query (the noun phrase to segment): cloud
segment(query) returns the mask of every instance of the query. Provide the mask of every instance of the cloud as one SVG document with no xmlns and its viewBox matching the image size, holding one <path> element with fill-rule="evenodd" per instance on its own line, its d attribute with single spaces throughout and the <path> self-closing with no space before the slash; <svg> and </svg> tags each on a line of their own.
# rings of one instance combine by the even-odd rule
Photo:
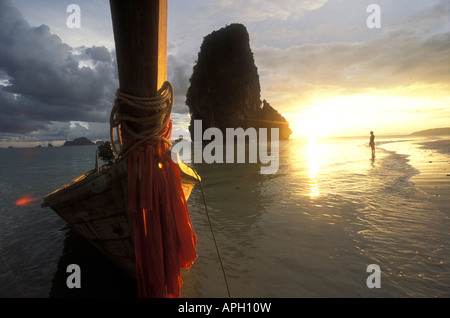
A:
<svg viewBox="0 0 450 318">
<path fill-rule="evenodd" d="M 174 97 L 175 102 L 174 103 L 173 112 L 180 113 L 188 113 L 188 108 L 185 104 L 186 94 L 188 87 L 189 83 L 189 79 L 192 73 L 192 66 L 191 62 L 185 59 L 182 55 L 177 56 L 170 54 L 168 56 L 168 71 L 167 78 L 171 83 L 174 89 L 175 96 Z"/>
<path fill-rule="evenodd" d="M 380 91 L 397 91 L 413 97 L 428 97 L 437 92 L 443 97 L 447 97 L 450 86 L 448 1 L 441 1 L 435 5 L 418 0 L 378 1 L 382 10 L 382 28 L 378 30 L 367 30 L 365 23 L 368 14 L 365 10 L 370 0 L 282 0 L 278 1 L 258 0 L 241 1 L 233 0 L 204 1 L 178 0 L 169 4 L 169 18 L 168 77 L 175 89 L 174 112 L 186 115 L 188 110 L 184 103 L 189 81 L 202 38 L 213 31 L 233 22 L 243 22 L 248 28 L 262 87 L 262 96 L 282 112 L 300 111 L 291 107 L 303 103 L 307 105 L 310 99 Z M 82 30 L 68 30 L 65 26 L 65 2 L 47 0 L 42 8 L 36 9 L 36 4 L 31 0 L 16 2 L 33 23 L 44 21 L 49 25 L 31 26 L 9 0 L 0 0 L 0 140 L 45 138 L 52 140 L 68 138 L 75 133 L 99 136 L 104 131 L 104 139 L 108 134 L 108 118 L 118 85 L 116 59 L 114 51 L 107 3 L 99 4 L 82 2 Z M 88 128 L 73 122 L 88 122 Z"/>
<path fill-rule="evenodd" d="M 10 1 L 0 0 L 0 73 L 1 77 L 0 96 L 0 133 L 13 133 L 24 134 L 41 131 L 47 131 L 55 127 L 55 122 L 69 123 L 70 121 L 105 122 L 109 120 L 109 114 L 118 84 L 116 65 L 114 54 L 104 47 L 73 48 L 62 42 L 60 38 L 51 32 L 49 27 L 45 25 L 31 27 L 18 11 L 11 5 Z"/>
<path fill-rule="evenodd" d="M 47 25 L 31 26 L 9 0 L 0 0 L 0 141 L 17 140 L 36 140 L 40 137 L 48 141 L 74 138 L 78 134 L 94 139 L 99 138 L 107 138 L 109 133 L 109 116 L 118 86 L 117 67 L 115 52 L 103 46 L 79 47 L 72 47 L 62 41 Z M 184 103 L 192 66 L 190 61 L 169 54 L 168 78 L 175 88 L 175 99 L 174 112 L 187 113 L 188 110 Z M 87 127 L 69 124 L 77 121 L 89 123 Z"/>
<path fill-rule="evenodd" d="M 254 49 L 255 57 L 262 79 L 263 95 L 271 96 L 284 105 L 306 103 L 313 97 L 337 94 L 353 94 L 400 89 L 404 90 L 409 87 L 422 87 L 422 91 L 429 95 L 432 88 L 441 93 L 450 91 L 450 32 L 442 22 L 442 14 L 448 5 L 440 3 L 391 26 L 386 26 L 379 35 L 366 41 L 347 42 L 308 43 L 283 49 L 265 46 Z"/>
<path fill-rule="evenodd" d="M 239 1 L 237 0 L 218 0 L 220 1 L 215 1 L 205 6 L 205 13 L 212 16 L 231 16 L 242 21 L 250 22 L 268 20 L 286 20 L 289 18 L 297 18 L 302 15 L 306 11 L 312 11 L 320 8 L 329 0 L 280 0 L 276 1 L 258 0 Z"/>
<path fill-rule="evenodd" d="M 90 57 L 93 61 L 111 63 L 112 61 L 111 54 L 109 50 L 107 48 L 103 47 L 98 47 L 94 46 L 90 48 L 87 48 L 85 51 L 86 55 Z"/>
</svg>

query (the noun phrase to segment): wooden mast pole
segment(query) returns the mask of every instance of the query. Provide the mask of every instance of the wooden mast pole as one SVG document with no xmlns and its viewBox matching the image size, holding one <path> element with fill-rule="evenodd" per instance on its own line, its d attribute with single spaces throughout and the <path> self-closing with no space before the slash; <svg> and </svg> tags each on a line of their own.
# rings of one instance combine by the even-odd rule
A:
<svg viewBox="0 0 450 318">
<path fill-rule="evenodd" d="M 132 213 L 138 289 L 140 297 L 180 297 L 182 284 L 180 268 L 191 266 L 197 256 L 195 247 L 197 239 L 190 220 L 187 205 L 183 193 L 181 178 L 178 166 L 171 160 L 169 139 L 172 131 L 172 124 L 169 117 L 173 102 L 173 91 L 170 84 L 165 85 L 167 78 L 167 0 L 110 0 L 111 11 L 116 50 L 119 80 L 119 89 L 113 110 L 123 119 L 119 119 L 121 135 L 127 150 L 125 154 L 128 166 L 128 212 Z M 142 101 L 155 101 L 161 104 L 156 107 L 151 103 L 141 105 Z"/>
<path fill-rule="evenodd" d="M 155 96 L 167 78 L 167 0 L 110 0 L 111 11 L 117 59 L 120 90 L 126 94 L 139 97 L 151 97 Z"/>
</svg>

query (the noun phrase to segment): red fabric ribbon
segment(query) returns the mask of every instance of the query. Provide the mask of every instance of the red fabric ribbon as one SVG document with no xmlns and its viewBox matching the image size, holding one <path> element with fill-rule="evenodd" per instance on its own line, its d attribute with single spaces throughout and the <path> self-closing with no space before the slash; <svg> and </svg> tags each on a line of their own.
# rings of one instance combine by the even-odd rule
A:
<svg viewBox="0 0 450 318">
<path fill-rule="evenodd" d="M 128 157 L 128 208 L 134 215 L 134 233 L 138 291 L 139 297 L 180 297 L 182 282 L 180 268 L 189 268 L 197 257 L 196 249 L 197 239 L 190 218 L 187 204 L 181 184 L 181 178 L 178 166 L 172 161 L 168 144 L 158 140 L 148 140 L 131 151 Z M 170 139 L 173 121 L 169 120 L 158 136 Z M 131 138 L 123 129 L 122 135 L 125 145 Z"/>
</svg>

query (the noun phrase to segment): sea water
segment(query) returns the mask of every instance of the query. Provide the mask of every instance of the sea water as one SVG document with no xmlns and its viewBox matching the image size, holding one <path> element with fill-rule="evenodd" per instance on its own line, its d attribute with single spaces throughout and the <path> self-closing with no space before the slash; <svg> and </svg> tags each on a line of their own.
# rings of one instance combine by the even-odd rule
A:
<svg viewBox="0 0 450 318">
<path fill-rule="evenodd" d="M 207 208 L 232 297 L 450 297 L 449 214 L 434 205 L 429 196 L 415 185 L 410 178 L 419 173 L 410 161 L 407 152 L 378 144 L 376 158 L 371 158 L 367 140 L 354 138 L 336 140 L 291 140 L 279 142 L 279 170 L 273 175 L 261 174 L 259 164 L 218 164 L 192 163 L 201 176 Z M 51 297 L 114 296 L 135 297 L 135 286 L 119 270 L 76 234 L 50 208 L 40 208 L 40 199 L 27 206 L 16 206 L 15 201 L 25 194 L 39 198 L 94 167 L 95 146 L 17 149 L 0 149 L 0 247 L 2 255 L 0 262 L 0 297 Z M 202 193 L 197 184 L 188 202 L 191 218 L 198 237 L 198 257 L 191 269 L 183 271 L 182 297 L 227 297 L 227 289 L 205 209 Z M 81 290 L 69 290 L 65 284 L 67 264 L 80 264 L 82 276 Z M 367 267 L 373 263 L 380 268 L 380 288 L 369 288 Z M 402 145 L 418 142 L 402 140 Z"/>
<path fill-rule="evenodd" d="M 450 295 L 449 211 L 441 211 L 432 203 L 428 195 L 415 186 L 409 179 L 420 172 L 410 164 L 407 154 L 378 148 L 375 159 L 371 157 L 367 139 L 292 141 L 280 143 L 280 167 L 275 175 L 258 175 L 258 168 L 251 165 L 194 165 L 203 178 L 205 194 L 228 281 L 231 296 L 240 297 L 429 297 Z M 199 259 L 187 275 L 190 285 L 186 285 L 185 294 L 194 297 L 226 297 L 226 288 L 198 189 L 197 187 L 191 197 L 191 213 L 199 235 Z M 371 264 L 379 265 L 381 272 L 381 289 L 372 289 L 367 287 L 367 267 Z"/>
</svg>

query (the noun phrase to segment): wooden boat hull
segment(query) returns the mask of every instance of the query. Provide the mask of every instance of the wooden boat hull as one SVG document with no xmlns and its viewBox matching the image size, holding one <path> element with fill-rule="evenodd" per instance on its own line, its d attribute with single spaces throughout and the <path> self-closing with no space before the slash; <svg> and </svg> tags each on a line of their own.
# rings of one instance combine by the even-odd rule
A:
<svg viewBox="0 0 450 318">
<path fill-rule="evenodd" d="M 125 159 L 113 166 L 100 171 L 92 170 L 74 179 L 70 182 L 44 197 L 42 207 L 49 207 L 68 223 L 70 227 L 90 242 L 127 273 L 131 277 L 136 278 L 135 254 L 132 228 L 132 216 L 127 210 L 127 163 Z M 183 190 L 187 201 L 198 177 L 192 169 L 179 161 L 179 165 L 182 181 Z"/>
</svg>

